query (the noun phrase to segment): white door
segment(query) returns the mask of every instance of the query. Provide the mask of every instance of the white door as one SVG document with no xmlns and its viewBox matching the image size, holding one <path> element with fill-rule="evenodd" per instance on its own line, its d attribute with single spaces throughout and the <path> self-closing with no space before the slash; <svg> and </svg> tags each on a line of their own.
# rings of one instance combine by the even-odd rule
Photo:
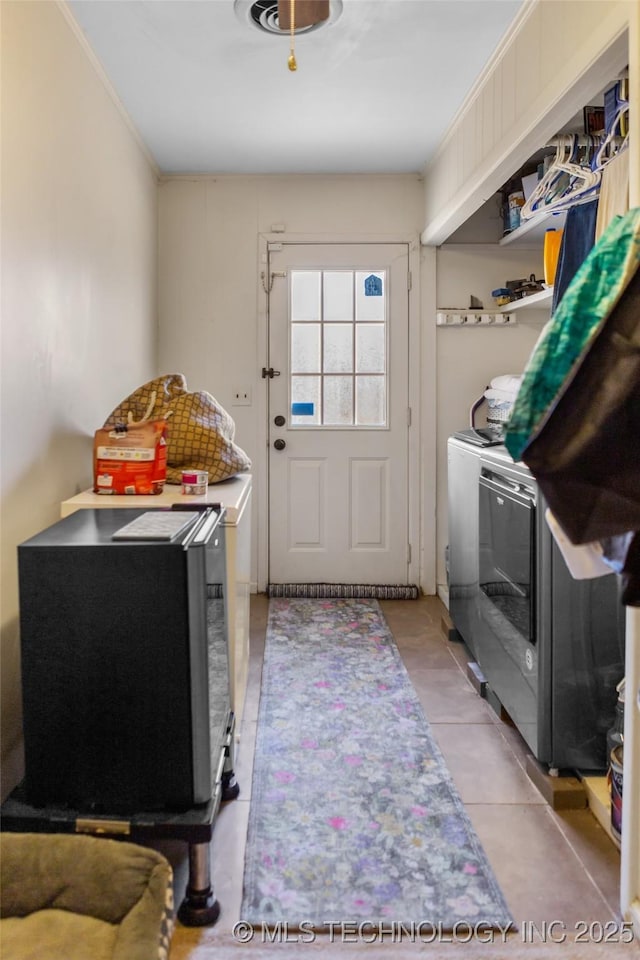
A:
<svg viewBox="0 0 640 960">
<path fill-rule="evenodd" d="M 271 583 L 408 584 L 408 433 L 409 253 L 407 244 L 281 244 L 269 246 L 269 365 L 273 375 L 269 382 L 269 579 Z"/>
</svg>

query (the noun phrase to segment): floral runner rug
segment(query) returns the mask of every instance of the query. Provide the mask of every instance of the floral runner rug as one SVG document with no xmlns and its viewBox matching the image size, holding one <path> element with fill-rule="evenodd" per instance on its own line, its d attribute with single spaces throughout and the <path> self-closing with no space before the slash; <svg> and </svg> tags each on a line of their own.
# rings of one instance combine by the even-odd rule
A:
<svg viewBox="0 0 640 960">
<path fill-rule="evenodd" d="M 512 922 L 506 903 L 446 767 L 377 600 L 270 599 L 245 864 L 242 919 L 250 923 L 326 928 L 338 923 L 399 923 L 453 929 L 462 924 L 506 927 Z"/>
</svg>

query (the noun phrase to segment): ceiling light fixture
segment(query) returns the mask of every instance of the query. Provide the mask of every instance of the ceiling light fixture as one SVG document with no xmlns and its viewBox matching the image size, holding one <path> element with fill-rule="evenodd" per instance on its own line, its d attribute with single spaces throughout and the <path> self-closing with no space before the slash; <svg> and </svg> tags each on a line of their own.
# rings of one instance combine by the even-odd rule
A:
<svg viewBox="0 0 640 960">
<path fill-rule="evenodd" d="M 238 18 L 246 22 L 251 26 L 269 34 L 288 38 L 290 48 L 288 64 L 290 70 L 295 71 L 297 66 L 294 49 L 294 37 L 311 32 L 338 19 L 342 12 L 343 4 L 342 0 L 235 0 L 234 9 Z"/>
<path fill-rule="evenodd" d="M 290 38 L 290 52 L 288 60 L 288 67 L 290 71 L 297 71 L 297 63 L 294 50 L 296 26 L 296 17 L 300 29 L 317 26 L 329 18 L 330 10 L 329 0 L 278 0 L 278 23 L 282 30 L 289 30 Z"/>
</svg>

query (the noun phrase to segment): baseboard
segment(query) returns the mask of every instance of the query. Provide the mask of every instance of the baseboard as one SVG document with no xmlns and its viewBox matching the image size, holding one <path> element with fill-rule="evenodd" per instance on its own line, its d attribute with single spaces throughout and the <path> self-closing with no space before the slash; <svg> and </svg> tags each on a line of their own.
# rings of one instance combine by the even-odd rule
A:
<svg viewBox="0 0 640 960">
<path fill-rule="evenodd" d="M 447 586 L 443 584 L 437 584 L 437 594 L 440 599 L 448 610 L 449 608 L 449 591 Z"/>
<path fill-rule="evenodd" d="M 456 632 L 453 622 L 449 615 L 448 610 L 444 610 L 441 614 L 440 625 L 441 630 L 445 638 L 450 639 L 452 632 Z"/>
</svg>

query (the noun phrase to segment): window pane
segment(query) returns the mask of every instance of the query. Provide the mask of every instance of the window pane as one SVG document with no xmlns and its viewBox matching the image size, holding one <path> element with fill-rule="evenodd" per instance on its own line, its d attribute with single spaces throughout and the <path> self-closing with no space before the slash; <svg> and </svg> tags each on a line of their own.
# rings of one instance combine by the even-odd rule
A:
<svg viewBox="0 0 640 960">
<path fill-rule="evenodd" d="M 312 412 L 299 415 L 290 414 L 290 425 L 307 425 L 320 423 L 320 376 L 293 377 L 291 379 L 291 396 L 292 406 L 296 403 L 312 404 Z"/>
<path fill-rule="evenodd" d="M 335 425 L 349 425 L 353 423 L 353 378 L 349 376 L 324 376 L 324 410 L 323 423 Z"/>
<path fill-rule="evenodd" d="M 296 323 L 291 326 L 291 373 L 320 373 L 320 324 L 309 323 L 301 324 Z"/>
<path fill-rule="evenodd" d="M 330 272 L 326 270 L 323 275 L 323 304 L 324 320 L 329 321 L 351 321 L 353 317 L 353 271 Z"/>
<path fill-rule="evenodd" d="M 333 373 L 353 373 L 353 326 L 350 322 L 342 324 L 324 324 L 323 328 L 324 334 L 324 356 L 323 360 L 324 372 Z"/>
<path fill-rule="evenodd" d="M 385 373 L 385 324 L 358 324 L 356 328 L 356 372 L 363 373 Z"/>
<path fill-rule="evenodd" d="M 291 271 L 291 321 L 320 321 L 320 283 L 321 273 L 317 271 Z"/>
<path fill-rule="evenodd" d="M 386 421 L 385 410 L 385 379 L 381 376 L 357 376 L 356 381 L 356 425 L 385 425 Z"/>
<path fill-rule="evenodd" d="M 386 299 L 385 278 L 385 271 L 357 271 L 355 283 L 356 291 L 356 321 L 385 321 L 385 303 Z M 368 278 L 374 279 L 367 284 Z M 373 293 L 367 296 L 367 290 Z"/>
</svg>

